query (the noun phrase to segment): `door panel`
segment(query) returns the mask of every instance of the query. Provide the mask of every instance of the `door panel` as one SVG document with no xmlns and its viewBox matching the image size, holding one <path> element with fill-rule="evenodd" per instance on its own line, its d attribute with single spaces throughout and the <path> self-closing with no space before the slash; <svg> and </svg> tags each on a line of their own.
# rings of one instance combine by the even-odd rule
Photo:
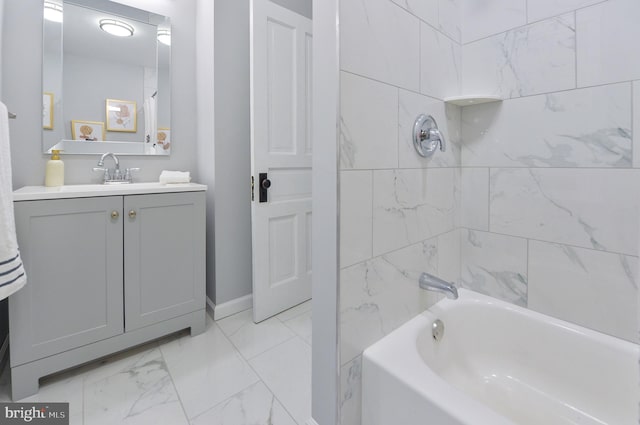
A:
<svg viewBox="0 0 640 425">
<path fill-rule="evenodd" d="M 17 234 L 28 279 L 27 285 L 10 298 L 10 334 L 12 349 L 12 365 L 17 365 L 117 335 L 123 332 L 123 267 L 122 244 L 123 239 L 122 208 L 122 196 L 95 198 L 15 202 Z M 117 212 L 117 218 L 110 217 L 113 211 Z"/>
<path fill-rule="evenodd" d="M 311 275 L 308 250 L 310 233 L 308 229 L 311 215 L 311 124 L 310 120 L 311 84 L 311 53 L 312 43 L 311 20 L 266 0 L 252 0 L 251 51 L 251 114 L 252 172 L 254 177 L 266 172 L 271 183 L 266 202 L 259 202 L 258 196 L 252 204 L 253 278 L 254 321 L 258 322 L 306 300 L 311 297 Z"/>
</svg>

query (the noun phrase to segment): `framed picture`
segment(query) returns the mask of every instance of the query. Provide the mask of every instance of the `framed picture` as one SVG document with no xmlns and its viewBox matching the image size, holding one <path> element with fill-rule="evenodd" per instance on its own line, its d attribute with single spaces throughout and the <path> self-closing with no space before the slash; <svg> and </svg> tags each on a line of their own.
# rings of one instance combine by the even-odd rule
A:
<svg viewBox="0 0 640 425">
<path fill-rule="evenodd" d="M 171 132 L 170 128 L 158 128 L 157 135 L 157 145 L 158 145 L 162 146 L 163 150 L 168 152 L 170 150 L 171 140 Z"/>
<path fill-rule="evenodd" d="M 44 129 L 50 129 L 50 130 L 54 128 L 54 94 L 49 92 L 44 92 L 43 97 L 42 120 Z"/>
<path fill-rule="evenodd" d="M 105 129 L 104 122 L 87 121 L 77 120 L 72 120 L 71 123 L 72 140 L 93 141 L 105 141 Z"/>
<path fill-rule="evenodd" d="M 137 106 L 135 101 L 111 99 L 106 99 L 106 113 L 107 131 L 120 132 L 137 132 Z"/>
</svg>

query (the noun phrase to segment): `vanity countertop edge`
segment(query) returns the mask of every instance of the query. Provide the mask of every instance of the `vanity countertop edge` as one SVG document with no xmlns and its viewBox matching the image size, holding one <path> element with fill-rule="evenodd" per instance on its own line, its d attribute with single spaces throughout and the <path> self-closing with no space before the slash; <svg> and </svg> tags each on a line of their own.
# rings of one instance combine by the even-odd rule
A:
<svg viewBox="0 0 640 425">
<path fill-rule="evenodd" d="M 112 196 L 185 192 L 206 191 L 208 186 L 196 183 L 166 184 L 161 184 L 157 182 L 148 182 L 146 183 L 139 183 L 112 185 L 95 184 L 73 185 L 68 185 L 57 187 L 33 186 L 25 186 L 13 192 L 13 202 L 42 200 Z"/>
</svg>

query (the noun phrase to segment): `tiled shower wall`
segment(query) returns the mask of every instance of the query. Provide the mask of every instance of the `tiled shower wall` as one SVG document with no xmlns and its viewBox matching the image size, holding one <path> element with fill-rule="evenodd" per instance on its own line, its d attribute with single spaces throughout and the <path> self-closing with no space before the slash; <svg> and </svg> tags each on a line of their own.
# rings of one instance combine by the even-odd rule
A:
<svg viewBox="0 0 640 425">
<path fill-rule="evenodd" d="M 627 339 L 636 338 L 638 236 L 640 216 L 640 136 L 633 143 L 633 128 L 640 127 L 640 58 L 635 41 L 640 38 L 635 22 L 640 19 L 640 3 L 636 0 L 340 0 L 341 101 L 340 250 L 341 417 L 343 425 L 361 424 L 361 351 L 438 300 L 416 286 L 420 272 L 427 271 L 490 295 Z M 420 113 L 433 114 L 448 140 L 448 150 L 426 161 L 415 154 L 410 138 L 414 119 Z M 444 104 L 443 98 L 463 94 L 498 94 L 505 101 L 461 108 Z"/>
<path fill-rule="evenodd" d="M 453 281 L 459 278 L 460 238 L 458 231 L 461 111 L 459 107 L 445 105 L 441 98 L 457 94 L 460 89 L 461 56 L 459 14 L 456 2 L 448 0 L 415 1 L 411 8 L 406 1 L 376 0 L 359 1 L 341 0 L 340 9 L 341 92 L 340 223 L 341 246 L 340 264 L 341 404 L 342 425 L 360 425 L 361 405 L 361 354 L 364 349 L 437 301 L 437 297 L 418 288 L 419 273 L 427 271 Z M 411 139 L 413 122 L 420 113 L 432 114 L 447 137 L 448 149 L 429 160 L 420 159 L 415 153 Z"/>
<path fill-rule="evenodd" d="M 461 193 L 461 275 L 462 285 L 556 317 L 631 340 L 636 340 L 638 235 L 640 215 L 640 138 L 632 136 L 634 127 L 640 128 L 640 80 L 640 61 L 638 20 L 640 16 L 640 3 L 636 0 L 587 1 L 469 0 L 463 8 L 462 56 L 463 93 L 500 94 L 504 102 L 464 107 L 462 113 Z M 482 9 L 472 7 L 482 2 Z"/>
</svg>

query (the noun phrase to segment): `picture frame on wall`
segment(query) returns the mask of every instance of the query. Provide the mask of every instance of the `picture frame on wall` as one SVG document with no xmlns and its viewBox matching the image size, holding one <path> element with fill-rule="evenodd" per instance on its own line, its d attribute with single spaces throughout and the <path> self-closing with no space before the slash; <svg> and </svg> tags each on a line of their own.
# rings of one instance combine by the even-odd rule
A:
<svg viewBox="0 0 640 425">
<path fill-rule="evenodd" d="M 43 95 L 42 120 L 43 125 L 43 129 L 54 130 L 54 94 L 50 92 L 44 92 Z"/>
<path fill-rule="evenodd" d="M 118 132 L 137 132 L 137 104 L 135 101 L 112 99 L 106 99 L 106 127 L 107 131 Z"/>
<path fill-rule="evenodd" d="M 105 126 L 104 122 L 77 120 L 71 120 L 71 131 L 73 140 L 88 141 L 105 141 Z"/>
<path fill-rule="evenodd" d="M 170 128 L 158 128 L 157 133 L 157 145 L 158 145 L 162 146 L 163 151 L 167 152 L 167 154 L 170 150 L 171 142 L 171 132 Z"/>
</svg>

